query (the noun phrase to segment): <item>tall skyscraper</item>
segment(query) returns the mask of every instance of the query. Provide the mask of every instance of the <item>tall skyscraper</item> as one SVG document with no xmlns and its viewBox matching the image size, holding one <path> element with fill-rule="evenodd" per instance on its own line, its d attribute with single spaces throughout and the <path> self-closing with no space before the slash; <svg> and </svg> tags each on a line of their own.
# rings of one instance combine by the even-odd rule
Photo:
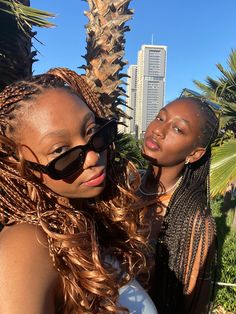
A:
<svg viewBox="0 0 236 314">
<path fill-rule="evenodd" d="M 154 118 L 160 109 L 164 105 L 165 93 L 166 70 L 167 54 L 167 47 L 158 45 L 142 45 L 141 49 L 138 53 L 138 59 L 137 66 L 130 66 L 128 73 L 130 77 L 127 82 L 128 84 L 127 93 L 129 97 L 127 102 L 128 106 L 134 108 L 134 112 L 129 114 L 133 117 L 133 125 L 131 121 L 130 128 L 126 131 L 133 133 L 135 133 L 138 138 L 142 138 L 145 131 L 148 125 Z"/>
</svg>

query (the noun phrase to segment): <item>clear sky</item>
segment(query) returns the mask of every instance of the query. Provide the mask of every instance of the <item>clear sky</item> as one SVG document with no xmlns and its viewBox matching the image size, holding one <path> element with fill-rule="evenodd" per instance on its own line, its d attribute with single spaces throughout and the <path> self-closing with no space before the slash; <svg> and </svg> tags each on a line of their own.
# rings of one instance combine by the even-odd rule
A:
<svg viewBox="0 0 236 314">
<path fill-rule="evenodd" d="M 168 46 L 167 61 L 166 102 L 170 101 L 178 96 L 183 88 L 196 89 L 192 81 L 194 78 L 203 82 L 208 75 L 214 78 L 218 78 L 219 72 L 216 67 L 217 62 L 227 67 L 227 59 L 232 49 L 236 49 L 236 0 L 200 0 L 196 1 L 186 0 L 132 0 L 129 7 L 135 10 L 132 20 L 127 23 L 132 30 L 125 33 L 126 41 L 126 53 L 125 58 L 129 64 L 137 64 L 137 53 L 142 44 L 151 44 L 152 36 L 154 44 L 164 45 Z M 41 52 L 37 55 L 38 61 L 34 65 L 34 73 L 43 72 L 54 66 L 65 66 L 84 74 L 84 71 L 76 68 L 86 63 L 81 56 L 85 54 L 86 40 L 86 32 L 84 27 L 88 19 L 83 15 L 84 10 L 88 10 L 88 4 L 81 0 L 49 0 L 45 1 L 37 0 L 31 0 L 31 6 L 52 12 L 57 15 L 53 22 L 58 25 L 52 29 L 37 29 L 37 37 L 45 46 L 35 43 L 36 48 Z"/>
</svg>

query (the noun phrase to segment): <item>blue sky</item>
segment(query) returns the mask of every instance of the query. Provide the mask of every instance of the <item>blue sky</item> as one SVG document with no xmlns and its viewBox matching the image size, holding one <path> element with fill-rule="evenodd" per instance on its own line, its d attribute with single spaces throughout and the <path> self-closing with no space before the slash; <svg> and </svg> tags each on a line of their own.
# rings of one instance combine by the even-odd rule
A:
<svg viewBox="0 0 236 314">
<path fill-rule="evenodd" d="M 217 79 L 219 72 L 216 67 L 217 62 L 227 67 L 227 59 L 232 49 L 236 49 L 236 0 L 200 0 L 196 1 L 186 0 L 132 0 L 129 7 L 135 10 L 132 20 L 127 23 L 132 30 L 126 33 L 126 50 L 125 58 L 129 64 L 135 64 L 137 60 L 137 53 L 142 44 L 151 44 L 152 34 L 155 44 L 168 46 L 167 63 L 166 102 L 176 98 L 184 87 L 195 89 L 193 79 L 204 81 L 207 75 Z M 53 12 L 58 16 L 52 21 L 58 25 L 52 29 L 37 29 L 37 38 L 45 45 L 35 44 L 40 53 L 37 57 L 39 61 L 34 64 L 34 72 L 39 73 L 43 72 L 54 66 L 65 66 L 82 73 L 84 72 L 77 68 L 85 63 L 84 59 L 80 56 L 86 54 L 86 33 L 84 27 L 88 19 L 83 15 L 84 10 L 88 10 L 88 4 L 81 0 L 49 0 L 45 1 L 37 0 L 31 0 L 31 6 Z"/>
</svg>

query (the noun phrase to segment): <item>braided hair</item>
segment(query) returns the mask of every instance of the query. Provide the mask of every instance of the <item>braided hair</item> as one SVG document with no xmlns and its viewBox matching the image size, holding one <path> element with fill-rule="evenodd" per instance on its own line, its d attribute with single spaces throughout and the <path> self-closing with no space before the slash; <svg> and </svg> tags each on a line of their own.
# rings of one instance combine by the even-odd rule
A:
<svg viewBox="0 0 236 314">
<path fill-rule="evenodd" d="M 58 272 L 62 281 L 64 300 L 62 313 L 86 313 L 90 314 L 109 313 L 116 313 L 120 311 L 116 304 L 118 296 L 118 288 L 136 275 L 145 264 L 143 252 L 146 246 L 146 226 L 144 222 L 144 213 L 132 205 L 137 201 L 132 191 L 136 188 L 134 179 L 129 186 L 128 179 L 132 173 L 132 178 L 138 178 L 138 174 L 132 164 L 116 156 L 113 148 L 108 149 L 107 186 L 101 196 L 89 201 L 75 200 L 68 200 L 61 203 L 60 197 L 41 182 L 27 166 L 19 150 L 15 137 L 19 121 L 22 121 L 21 109 L 30 104 L 34 103 L 38 96 L 48 89 L 65 88 L 69 92 L 74 93 L 83 99 L 96 116 L 105 117 L 110 117 L 109 109 L 102 105 L 96 96 L 87 85 L 83 77 L 66 68 L 55 68 L 44 74 L 34 76 L 6 87 L 0 94 L 0 187 L 1 191 L 0 200 L 0 222 L 4 225 L 10 225 L 24 222 L 40 226 L 47 235 L 49 252 L 53 265 Z M 112 262 L 103 257 L 112 255 L 121 262 L 119 269 L 114 269 Z"/>
<path fill-rule="evenodd" d="M 212 244 L 215 233 L 215 225 L 214 220 L 211 215 L 209 195 L 209 175 L 211 156 L 211 146 L 217 135 L 219 122 L 214 112 L 204 100 L 194 97 L 184 97 L 184 99 L 189 100 L 195 104 L 199 111 L 202 122 L 201 134 L 198 145 L 207 149 L 202 158 L 196 162 L 190 164 L 186 164 L 183 170 L 181 182 L 173 194 L 168 205 L 166 214 L 163 220 L 160 234 L 158 240 L 156 251 L 156 276 L 151 293 L 156 300 L 158 310 L 161 314 L 180 313 L 191 313 L 191 311 L 184 312 L 184 296 L 188 294 L 190 289 L 190 282 L 194 264 L 197 254 L 200 249 L 200 272 L 199 276 L 204 281 L 208 275 L 214 259 L 214 248 Z M 195 291 L 195 297 L 192 307 L 199 296 L 199 291 Z M 208 252 L 207 257 L 203 254 Z"/>
</svg>

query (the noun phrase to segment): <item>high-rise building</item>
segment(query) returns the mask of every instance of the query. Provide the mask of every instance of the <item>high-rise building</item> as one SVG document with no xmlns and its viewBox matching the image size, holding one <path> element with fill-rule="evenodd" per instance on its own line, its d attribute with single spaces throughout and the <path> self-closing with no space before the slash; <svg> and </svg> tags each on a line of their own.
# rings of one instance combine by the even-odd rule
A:
<svg viewBox="0 0 236 314">
<path fill-rule="evenodd" d="M 141 49 L 138 53 L 137 76 L 137 89 L 136 102 L 135 121 L 138 132 L 138 137 L 142 138 L 145 131 L 148 125 L 154 118 L 158 112 L 164 105 L 165 92 L 166 70 L 167 48 L 166 46 L 154 45 L 142 45 Z"/>
<path fill-rule="evenodd" d="M 142 138 L 145 131 L 148 125 L 154 118 L 164 104 L 165 98 L 166 65 L 167 59 L 167 47 L 158 45 L 142 45 L 141 49 L 138 53 L 138 60 L 137 65 L 131 65 L 128 70 L 129 77 L 127 81 L 128 86 L 127 91 L 128 98 L 126 104 L 134 110 L 129 110 L 127 107 L 126 113 L 134 119 L 125 122 L 128 125 L 127 132 L 136 134 L 137 138 Z"/>
</svg>

